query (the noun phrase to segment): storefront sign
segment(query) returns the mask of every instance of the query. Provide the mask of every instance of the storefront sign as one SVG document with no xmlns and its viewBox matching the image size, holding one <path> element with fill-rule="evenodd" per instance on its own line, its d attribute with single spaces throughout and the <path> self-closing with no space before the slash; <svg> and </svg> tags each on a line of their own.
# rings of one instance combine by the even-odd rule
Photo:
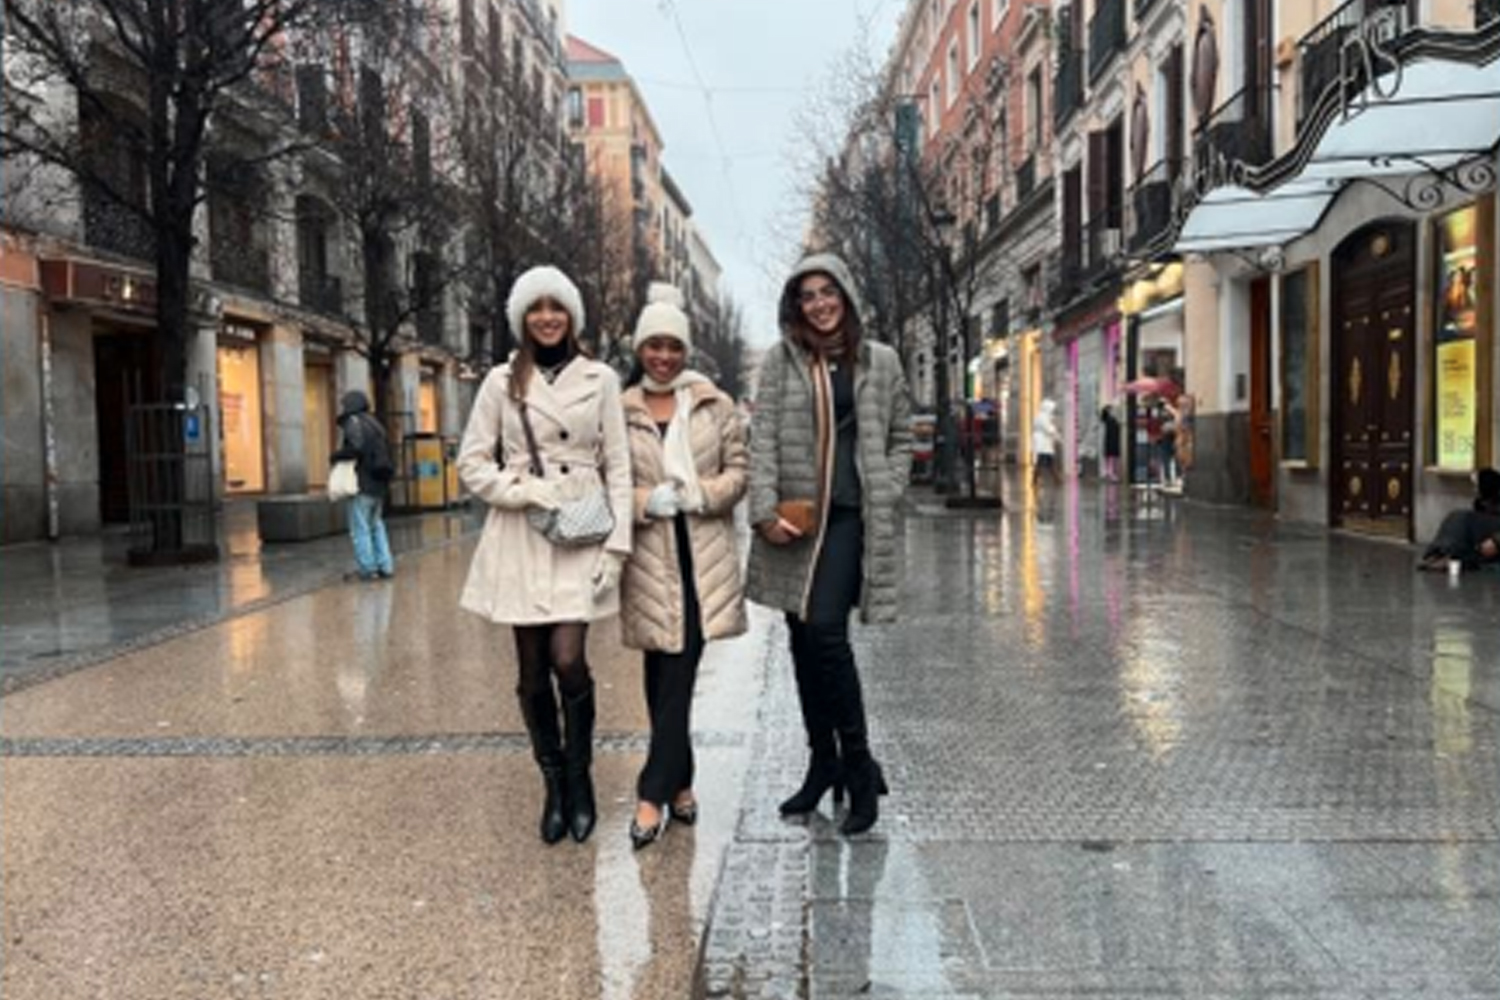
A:
<svg viewBox="0 0 1500 1000">
<path fill-rule="evenodd" d="M 1437 223 L 1439 276 L 1436 336 L 1436 453 L 1440 468 L 1472 469 L 1475 461 L 1475 439 L 1478 417 L 1478 392 L 1475 349 L 1478 326 L 1479 283 L 1483 280 L 1478 258 L 1478 211 L 1474 205 L 1446 214 Z"/>
</svg>

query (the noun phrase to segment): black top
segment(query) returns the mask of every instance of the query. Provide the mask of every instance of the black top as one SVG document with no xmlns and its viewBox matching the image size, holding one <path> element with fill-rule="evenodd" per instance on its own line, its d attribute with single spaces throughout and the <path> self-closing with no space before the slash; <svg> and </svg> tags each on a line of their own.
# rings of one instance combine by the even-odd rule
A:
<svg viewBox="0 0 1500 1000">
<path fill-rule="evenodd" d="M 831 502 L 833 507 L 861 508 L 862 494 L 856 463 L 857 431 L 856 404 L 853 367 L 845 362 L 833 365 L 830 374 L 832 383 L 835 423 L 833 485 Z"/>
</svg>

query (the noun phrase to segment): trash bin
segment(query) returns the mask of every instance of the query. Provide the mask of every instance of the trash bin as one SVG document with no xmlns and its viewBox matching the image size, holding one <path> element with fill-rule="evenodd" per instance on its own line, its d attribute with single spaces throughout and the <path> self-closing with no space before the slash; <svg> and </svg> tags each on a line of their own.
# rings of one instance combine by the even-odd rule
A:
<svg viewBox="0 0 1500 1000">
<path fill-rule="evenodd" d="M 406 441 L 407 446 L 409 489 L 407 500 L 411 508 L 424 510 L 445 508 L 448 500 L 448 483 L 446 454 L 443 440 L 435 433 L 418 433 L 409 436 Z"/>
</svg>

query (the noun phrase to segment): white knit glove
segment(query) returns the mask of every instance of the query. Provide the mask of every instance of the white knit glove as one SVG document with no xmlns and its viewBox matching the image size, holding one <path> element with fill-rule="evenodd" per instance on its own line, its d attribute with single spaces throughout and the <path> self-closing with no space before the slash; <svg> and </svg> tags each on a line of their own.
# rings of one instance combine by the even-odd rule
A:
<svg viewBox="0 0 1500 1000">
<path fill-rule="evenodd" d="M 612 591 L 618 586 L 626 560 L 625 556 L 616 552 L 602 551 L 592 581 L 592 595 L 595 603 L 602 603 Z"/>
<path fill-rule="evenodd" d="M 672 519 L 681 511 L 681 499 L 677 486 L 668 480 L 656 485 L 649 494 L 645 506 L 645 512 L 648 517 L 659 519 Z"/>
<path fill-rule="evenodd" d="M 559 505 L 558 488 L 555 482 L 533 476 L 526 476 L 507 487 L 502 494 L 499 506 L 515 509 L 534 507 L 550 510 L 556 509 Z"/>
</svg>

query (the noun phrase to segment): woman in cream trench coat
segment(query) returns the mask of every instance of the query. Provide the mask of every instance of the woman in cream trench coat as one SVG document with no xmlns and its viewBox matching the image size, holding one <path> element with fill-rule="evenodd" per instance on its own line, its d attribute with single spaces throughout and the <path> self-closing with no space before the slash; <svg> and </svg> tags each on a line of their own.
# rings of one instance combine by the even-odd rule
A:
<svg viewBox="0 0 1500 1000">
<path fill-rule="evenodd" d="M 554 267 L 526 271 L 517 281 L 507 303 L 508 317 L 522 344 L 508 363 L 490 372 L 479 391 L 459 450 L 458 469 L 468 490 L 491 506 L 461 597 L 461 606 L 494 622 L 513 626 L 519 669 L 518 698 L 547 793 L 540 825 L 542 840 L 553 844 L 569 832 L 580 842 L 590 836 L 596 817 L 590 772 L 594 721 L 594 688 L 585 657 L 587 624 L 618 611 L 617 582 L 631 543 L 631 487 L 629 458 L 618 379 L 610 368 L 581 355 L 577 338 L 585 323 L 581 296 L 571 281 Z M 603 485 L 614 517 L 613 531 L 602 544 L 575 547 L 555 546 L 529 524 L 527 510 L 550 507 Z M 542 464 L 540 476 L 533 471 L 522 415 L 528 417 Z M 562 696 L 562 727 L 553 681 Z"/>
</svg>

